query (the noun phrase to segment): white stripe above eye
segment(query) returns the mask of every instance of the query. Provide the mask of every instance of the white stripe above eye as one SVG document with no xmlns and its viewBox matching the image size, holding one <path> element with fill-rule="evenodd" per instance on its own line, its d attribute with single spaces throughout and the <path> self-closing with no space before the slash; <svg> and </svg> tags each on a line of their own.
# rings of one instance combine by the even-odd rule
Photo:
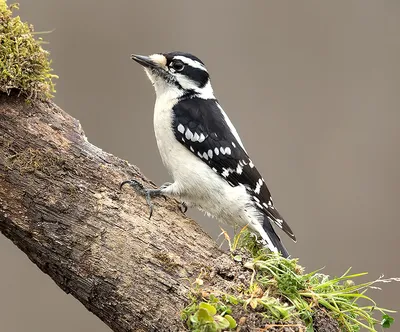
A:
<svg viewBox="0 0 400 332">
<path fill-rule="evenodd" d="M 184 63 L 194 68 L 196 68 L 207 72 L 207 70 L 203 64 L 195 60 L 188 58 L 184 56 L 176 56 L 172 59 L 180 60 Z"/>
</svg>

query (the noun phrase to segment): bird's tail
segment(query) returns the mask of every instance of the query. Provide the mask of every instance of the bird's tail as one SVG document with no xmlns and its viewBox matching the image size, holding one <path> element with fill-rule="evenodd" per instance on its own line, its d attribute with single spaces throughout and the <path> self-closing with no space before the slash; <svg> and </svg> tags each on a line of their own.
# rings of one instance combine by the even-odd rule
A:
<svg viewBox="0 0 400 332">
<path fill-rule="evenodd" d="M 266 216 L 264 216 L 262 227 L 265 233 L 266 234 L 261 234 L 263 238 L 264 241 L 269 249 L 274 252 L 280 252 L 281 254 L 284 258 L 288 258 L 289 257 L 289 253 L 288 252 L 282 243 L 279 236 L 276 234 L 275 230 L 274 230 L 269 218 Z"/>
</svg>

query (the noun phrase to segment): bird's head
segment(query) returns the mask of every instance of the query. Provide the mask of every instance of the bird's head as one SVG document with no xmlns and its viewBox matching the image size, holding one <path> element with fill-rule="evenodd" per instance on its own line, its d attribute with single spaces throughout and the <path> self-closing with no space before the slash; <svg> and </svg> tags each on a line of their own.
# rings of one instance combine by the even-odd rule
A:
<svg viewBox="0 0 400 332">
<path fill-rule="evenodd" d="M 167 93 L 174 98 L 178 98 L 184 95 L 195 95 L 205 99 L 212 99 L 214 98 L 209 75 L 203 62 L 195 56 L 187 53 L 179 52 L 172 52 L 168 53 L 157 53 L 149 56 L 135 55 L 131 58 L 143 66 L 147 75 L 152 83 L 156 91 L 157 97 Z"/>
</svg>

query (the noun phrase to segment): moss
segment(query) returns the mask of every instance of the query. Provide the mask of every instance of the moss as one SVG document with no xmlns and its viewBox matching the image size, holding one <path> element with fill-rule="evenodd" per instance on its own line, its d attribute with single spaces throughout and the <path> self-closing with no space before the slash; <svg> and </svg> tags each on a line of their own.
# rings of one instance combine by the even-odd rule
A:
<svg viewBox="0 0 400 332">
<path fill-rule="evenodd" d="M 175 270 L 182 265 L 178 264 L 171 255 L 165 252 L 159 252 L 161 253 L 157 253 L 153 256 L 159 261 L 160 261 L 163 267 L 166 271 L 171 271 Z"/>
<path fill-rule="evenodd" d="M 43 151 L 36 149 L 29 148 L 23 151 L 7 156 L 5 166 L 6 164 L 7 168 L 17 170 L 21 173 L 32 173 L 38 171 L 50 175 L 56 170 L 63 166 L 65 162 L 62 158 L 56 155 L 49 150 Z"/>
<path fill-rule="evenodd" d="M 10 93 L 13 89 L 17 89 L 30 100 L 38 99 L 45 100 L 52 97 L 52 93 L 55 92 L 53 79 L 58 77 L 53 74 L 50 66 L 49 53 L 40 46 L 43 42 L 42 38 L 35 38 L 34 33 L 33 26 L 21 21 L 19 16 L 13 16 L 13 11 L 19 7 L 16 4 L 8 6 L 5 0 L 0 0 L 0 92 Z"/>
<path fill-rule="evenodd" d="M 400 281 L 400 278 L 381 279 L 356 285 L 352 280 L 365 275 L 364 273 L 350 275 L 349 270 L 339 277 L 332 278 L 317 271 L 306 274 L 296 259 L 286 259 L 276 254 L 268 253 L 266 249 L 262 248 L 247 230 L 243 230 L 231 241 L 226 234 L 231 253 L 231 260 L 224 267 L 218 259 L 214 262 L 215 271 L 213 279 L 207 280 L 206 275 L 202 272 L 193 283 L 190 295 L 191 303 L 182 311 L 182 319 L 190 330 L 198 332 L 204 331 L 217 332 L 235 329 L 237 324 L 241 331 L 253 331 L 261 328 L 270 331 L 305 331 L 309 332 L 324 331 L 336 332 L 341 331 L 355 332 L 363 328 L 372 332 L 379 330 L 377 326 L 390 327 L 394 319 L 387 314 L 394 311 L 381 308 L 369 297 L 364 293 L 369 289 L 376 288 L 375 284 Z M 219 278 L 231 281 L 234 286 L 227 289 L 226 283 L 220 283 Z M 221 319 L 226 316 L 234 323 L 228 327 L 227 322 Z M 382 314 L 382 320 L 375 319 L 376 314 Z M 359 300 L 365 301 L 360 305 Z"/>
</svg>

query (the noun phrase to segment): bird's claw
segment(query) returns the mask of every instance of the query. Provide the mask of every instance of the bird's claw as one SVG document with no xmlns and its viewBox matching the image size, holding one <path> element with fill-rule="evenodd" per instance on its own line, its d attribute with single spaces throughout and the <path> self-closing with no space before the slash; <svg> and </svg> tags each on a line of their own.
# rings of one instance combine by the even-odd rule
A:
<svg viewBox="0 0 400 332">
<path fill-rule="evenodd" d="M 126 184 L 130 185 L 134 190 L 137 193 L 145 197 L 145 198 L 150 210 L 149 219 L 151 219 L 153 212 L 154 209 L 153 204 L 151 199 L 152 197 L 161 196 L 166 200 L 166 196 L 161 193 L 161 190 L 165 189 L 170 184 L 166 183 L 163 185 L 158 189 L 145 189 L 143 185 L 139 182 L 135 180 L 131 180 L 123 181 L 120 185 L 120 190 Z"/>
<path fill-rule="evenodd" d="M 179 210 L 184 214 L 187 212 L 188 208 L 187 204 L 184 202 L 180 202 L 179 205 Z"/>
<path fill-rule="evenodd" d="M 132 180 L 128 180 L 121 182 L 121 183 L 119 187 L 120 191 L 124 185 L 128 184 L 136 191 L 144 190 L 144 186 L 139 182 L 135 180 L 131 179 Z"/>
</svg>

